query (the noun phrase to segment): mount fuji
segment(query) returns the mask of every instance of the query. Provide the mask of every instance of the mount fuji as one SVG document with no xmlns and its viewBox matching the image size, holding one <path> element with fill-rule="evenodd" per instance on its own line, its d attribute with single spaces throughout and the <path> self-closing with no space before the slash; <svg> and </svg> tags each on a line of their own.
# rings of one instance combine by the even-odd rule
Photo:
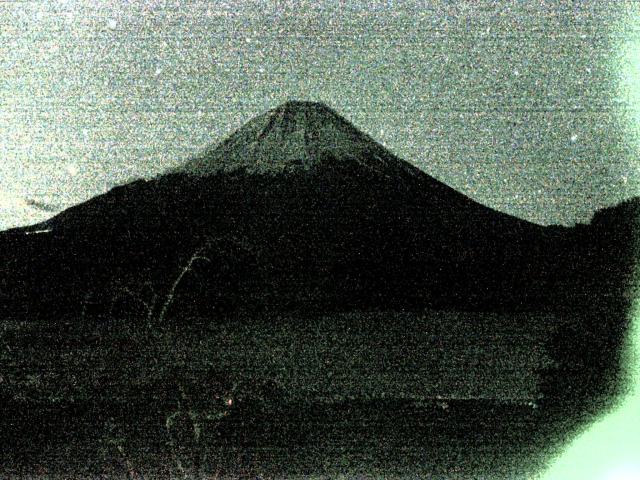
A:
<svg viewBox="0 0 640 480">
<path fill-rule="evenodd" d="M 17 266 L 12 278 L 22 278 L 17 296 L 25 295 L 58 305 L 75 303 L 71 297 L 105 289 L 115 278 L 138 282 L 152 281 L 162 291 L 174 271 L 204 242 L 217 243 L 218 270 L 235 278 L 233 290 L 245 292 L 234 301 L 288 308 L 301 305 L 338 308 L 392 305 L 409 307 L 445 305 L 473 308 L 506 305 L 525 305 L 549 294 L 546 287 L 561 264 L 563 228 L 539 226 L 483 206 L 395 156 L 323 103 L 290 101 L 259 116 L 198 157 L 157 178 L 129 183 L 67 210 L 41 224 L 4 233 L 3 242 L 17 243 L 8 262 Z"/>
</svg>

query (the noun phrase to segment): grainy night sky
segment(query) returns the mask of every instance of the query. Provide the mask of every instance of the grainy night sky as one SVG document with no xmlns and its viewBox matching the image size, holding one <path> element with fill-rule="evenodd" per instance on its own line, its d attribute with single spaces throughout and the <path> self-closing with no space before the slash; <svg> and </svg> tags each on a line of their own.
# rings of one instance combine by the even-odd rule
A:
<svg viewBox="0 0 640 480">
<path fill-rule="evenodd" d="M 640 35 L 633 22 L 632 1 L 445 2 L 425 1 L 398 2 L 260 1 L 249 2 L 60 0 L 54 1 L 3 1 L 0 7 L 0 228 L 32 223 L 134 177 L 154 175 L 189 158 L 256 115 L 290 98 L 324 101 L 404 159 L 477 200 L 495 208 L 540 223 L 571 223 L 588 220 L 595 209 L 638 194 L 640 171 L 637 162 L 640 85 Z"/>
</svg>

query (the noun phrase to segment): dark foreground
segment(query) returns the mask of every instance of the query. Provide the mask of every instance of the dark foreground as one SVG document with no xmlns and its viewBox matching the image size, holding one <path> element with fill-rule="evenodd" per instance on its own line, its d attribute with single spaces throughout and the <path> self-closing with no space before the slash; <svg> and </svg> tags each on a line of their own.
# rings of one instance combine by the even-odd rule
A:
<svg viewBox="0 0 640 480">
<path fill-rule="evenodd" d="M 184 421 L 180 433 L 172 426 L 171 433 L 155 412 L 143 405 L 123 407 L 114 416 L 115 406 L 104 409 L 68 405 L 40 410 L 30 405 L 31 418 L 21 418 L 17 404 L 10 413 L 5 405 L 3 428 L 2 477 L 91 478 L 372 478 L 512 479 L 525 478 L 543 470 L 550 458 L 568 439 L 572 428 L 563 409 L 548 406 L 518 405 L 485 401 L 454 401 L 434 400 L 420 404 L 399 401 L 347 402 L 330 404 L 294 403 L 254 403 L 231 406 L 222 420 L 205 424 L 196 440 L 190 422 Z"/>
<path fill-rule="evenodd" d="M 581 315 L 453 313 L 427 311 L 414 314 L 391 312 L 302 316 L 296 315 L 231 320 L 198 326 L 198 322 L 148 329 L 143 322 L 106 321 L 86 316 L 83 323 L 62 320 L 4 323 L 0 400 L 0 478 L 364 478 L 521 479 L 542 471 L 575 434 L 604 411 L 615 395 L 599 385 L 612 374 L 595 362 L 597 351 L 610 367 L 614 348 L 591 337 L 581 340 L 579 325 L 607 323 L 613 309 Z M 566 362 L 553 349 L 553 338 L 576 354 Z M 329 399 L 334 383 L 345 394 L 341 400 Z M 297 383 L 318 386 L 315 398 L 311 389 L 296 389 Z M 501 391 L 513 397 L 482 401 Z M 349 393 L 370 392 L 369 401 Z M 405 380 L 414 372 L 420 383 Z"/>
</svg>

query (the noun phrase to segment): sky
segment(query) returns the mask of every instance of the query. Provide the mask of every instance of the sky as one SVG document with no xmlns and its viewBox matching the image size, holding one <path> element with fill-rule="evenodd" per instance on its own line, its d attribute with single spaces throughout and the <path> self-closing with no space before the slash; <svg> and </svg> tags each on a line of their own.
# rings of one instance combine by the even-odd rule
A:
<svg viewBox="0 0 640 480">
<path fill-rule="evenodd" d="M 595 210 L 639 194 L 640 100 L 640 34 L 633 21 L 633 1 L 603 1 L 357 1 L 113 1 L 98 0 L 4 1 L 0 7 L 0 228 L 33 223 L 136 177 L 150 177 L 189 159 L 265 110 L 291 99 L 323 101 L 401 157 L 481 203 L 541 224 L 587 222 Z"/>
</svg>

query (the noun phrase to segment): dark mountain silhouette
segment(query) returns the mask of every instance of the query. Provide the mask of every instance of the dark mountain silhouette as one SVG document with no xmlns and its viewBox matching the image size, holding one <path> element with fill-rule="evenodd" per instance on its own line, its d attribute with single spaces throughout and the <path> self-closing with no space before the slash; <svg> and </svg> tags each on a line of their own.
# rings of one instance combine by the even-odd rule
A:
<svg viewBox="0 0 640 480">
<path fill-rule="evenodd" d="M 210 262 L 197 266 L 198 273 L 178 291 L 203 313 L 214 306 L 277 309 L 421 308 L 425 306 L 483 310 L 561 308 L 580 303 L 601 291 L 619 299 L 628 279 L 633 202 L 597 213 L 591 225 L 572 228 L 541 226 L 486 208 L 393 155 L 324 104 L 291 101 L 254 119 L 201 156 L 156 179 L 137 181 L 117 188 L 63 212 L 43 224 L 3 232 L 0 241 L 4 248 L 3 307 L 11 311 L 43 309 L 48 312 L 79 308 L 85 298 L 110 296 L 113 284 L 149 285 L 157 294 L 168 291 L 177 273 L 194 252 L 206 246 Z"/>
<path fill-rule="evenodd" d="M 113 278 L 143 277 L 161 284 L 199 245 L 215 239 L 226 261 L 241 262 L 227 268 L 237 275 L 235 289 L 251 297 L 249 303 L 276 308 L 299 305 L 344 308 L 360 306 L 400 305 L 404 306 L 451 305 L 461 308 L 497 308 L 501 306 L 525 306 L 547 294 L 544 287 L 554 278 L 557 261 L 546 261 L 567 247 L 559 240 L 561 229 L 549 229 L 497 212 L 477 203 L 396 157 L 322 103 L 289 102 L 251 121 L 202 156 L 159 178 L 127 184 L 65 211 L 45 223 L 4 233 L 3 242 L 11 245 L 12 279 L 20 279 L 20 293 L 60 305 L 78 304 L 78 300 L 64 296 L 84 295 L 87 289 L 99 291 Z M 46 230 L 51 232 L 26 238 L 24 233 Z M 235 250 L 237 255 L 227 256 L 226 249 Z"/>
</svg>

